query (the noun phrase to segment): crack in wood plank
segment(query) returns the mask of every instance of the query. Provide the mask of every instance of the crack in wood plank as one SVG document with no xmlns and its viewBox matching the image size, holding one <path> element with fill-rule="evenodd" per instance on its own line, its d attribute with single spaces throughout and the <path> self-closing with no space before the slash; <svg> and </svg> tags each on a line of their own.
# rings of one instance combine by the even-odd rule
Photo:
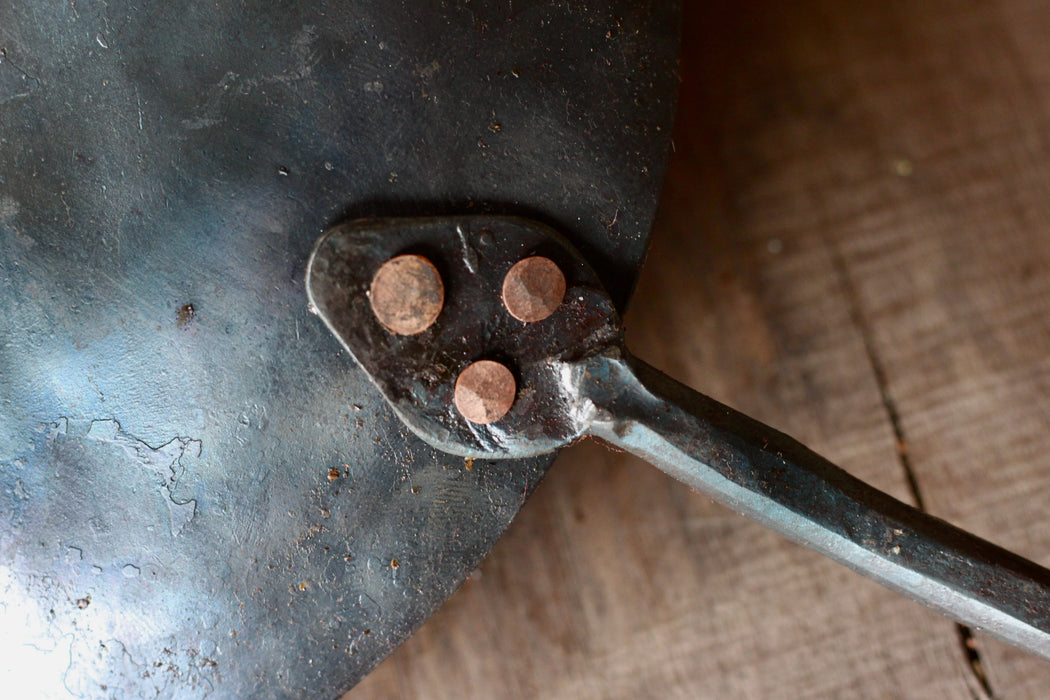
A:
<svg viewBox="0 0 1050 700">
<path fill-rule="evenodd" d="M 832 240 L 824 239 L 847 306 L 847 311 L 853 325 L 856 329 L 861 341 L 896 441 L 896 453 L 916 509 L 927 511 L 917 477 L 909 456 L 907 438 L 899 410 L 891 392 L 887 373 L 876 349 L 872 331 L 861 310 L 861 298 L 852 280 L 846 260 L 839 247 Z M 995 695 L 983 665 L 978 642 L 972 629 L 966 625 L 956 622 L 956 628 L 965 660 L 981 691 L 981 700 L 994 700 Z"/>
</svg>

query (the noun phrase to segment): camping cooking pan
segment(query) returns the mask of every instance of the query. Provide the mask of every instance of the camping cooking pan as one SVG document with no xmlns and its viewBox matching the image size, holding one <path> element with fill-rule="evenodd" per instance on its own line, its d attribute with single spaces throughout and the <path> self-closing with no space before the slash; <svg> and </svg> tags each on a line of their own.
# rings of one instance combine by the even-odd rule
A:
<svg viewBox="0 0 1050 700">
<path fill-rule="evenodd" d="M 428 616 L 475 566 L 517 512 L 561 446 L 587 434 L 640 455 L 684 483 L 906 595 L 1034 653 L 1050 657 L 1050 572 L 872 489 L 786 436 L 663 376 L 626 351 L 619 317 L 644 251 L 666 155 L 675 86 L 676 7 L 609 3 L 598 9 L 515 3 L 465 3 L 437 8 L 300 5 L 231 10 L 192 4 L 144 12 L 132 6 L 7 7 L 0 77 L 0 119 L 4 119 L 2 206 L 4 318 L 8 333 L 2 353 L 0 603 L 9 679 L 44 695 L 194 697 L 331 696 L 353 685 Z"/>
</svg>

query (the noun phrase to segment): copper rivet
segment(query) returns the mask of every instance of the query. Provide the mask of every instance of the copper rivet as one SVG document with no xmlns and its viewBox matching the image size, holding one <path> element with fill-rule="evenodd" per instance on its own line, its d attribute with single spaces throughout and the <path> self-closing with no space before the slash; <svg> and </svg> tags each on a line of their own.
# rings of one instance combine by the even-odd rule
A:
<svg viewBox="0 0 1050 700">
<path fill-rule="evenodd" d="M 378 320 L 391 332 L 402 335 L 413 335 L 423 332 L 433 324 L 442 310 L 444 298 L 444 290 L 440 274 L 430 261 L 418 255 L 402 255 L 390 259 L 379 268 L 372 280 L 369 296 L 372 309 Z"/>
<path fill-rule="evenodd" d="M 503 302 L 509 313 L 515 318 L 524 322 L 535 322 L 543 320 L 552 314 L 562 302 L 566 289 L 566 279 L 556 263 L 546 257 L 534 256 L 518 261 L 507 274 L 503 282 L 502 293 Z"/>
<path fill-rule="evenodd" d="M 507 367 L 500 363 L 488 360 L 483 360 L 471 364 L 461 372 L 456 382 L 454 399 L 457 409 L 468 421 L 478 424 L 488 424 L 496 421 L 505 416 L 513 404 L 516 393 L 516 383 L 513 375 Z"/>
</svg>

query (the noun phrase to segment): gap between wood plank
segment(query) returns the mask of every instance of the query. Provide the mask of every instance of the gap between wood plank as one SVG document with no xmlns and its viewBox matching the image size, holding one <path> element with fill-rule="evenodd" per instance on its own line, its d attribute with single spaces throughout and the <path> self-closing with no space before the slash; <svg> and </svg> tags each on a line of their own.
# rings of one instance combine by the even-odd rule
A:
<svg viewBox="0 0 1050 700">
<path fill-rule="evenodd" d="M 832 263 L 845 297 L 851 322 L 858 331 L 880 395 L 881 401 L 891 424 L 896 442 L 896 452 L 916 508 L 926 512 L 924 500 L 908 452 L 906 436 L 896 403 L 892 396 L 884 367 L 876 351 L 872 330 L 866 322 L 861 311 L 860 297 L 854 285 L 844 258 L 837 245 L 825 237 L 825 244 L 832 259 Z M 964 657 L 986 700 L 994 700 L 995 696 L 983 665 L 977 640 L 971 628 L 960 623 L 955 623 Z"/>
</svg>

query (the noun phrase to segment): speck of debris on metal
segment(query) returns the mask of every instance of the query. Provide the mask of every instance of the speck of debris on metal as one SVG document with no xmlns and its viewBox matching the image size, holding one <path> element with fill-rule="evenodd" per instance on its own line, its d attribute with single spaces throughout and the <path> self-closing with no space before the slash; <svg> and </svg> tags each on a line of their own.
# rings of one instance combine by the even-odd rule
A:
<svg viewBox="0 0 1050 700">
<path fill-rule="evenodd" d="M 191 303 L 186 303 L 178 309 L 176 314 L 177 328 L 183 328 L 188 323 L 196 317 L 196 311 L 194 305 Z"/>
</svg>

